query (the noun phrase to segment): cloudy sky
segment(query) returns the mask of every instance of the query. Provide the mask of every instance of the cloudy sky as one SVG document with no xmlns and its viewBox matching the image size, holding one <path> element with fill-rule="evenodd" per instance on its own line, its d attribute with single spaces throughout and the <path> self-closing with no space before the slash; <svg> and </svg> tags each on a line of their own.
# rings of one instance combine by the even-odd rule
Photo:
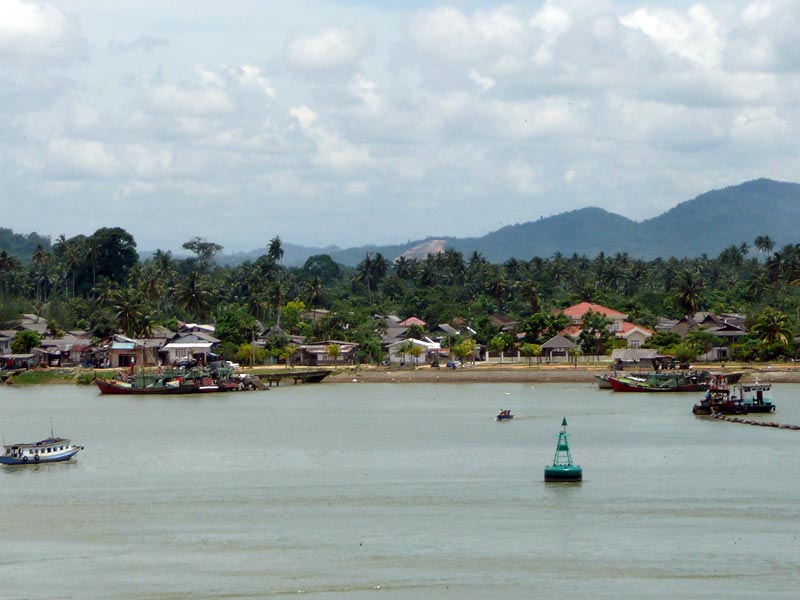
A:
<svg viewBox="0 0 800 600">
<path fill-rule="evenodd" d="M 122 226 L 135 236 L 140 250 L 177 249 L 195 235 L 223 245 L 226 253 L 264 247 L 272 237 L 308 246 L 396 243 L 436 235 L 466 237 L 592 204 L 640 221 L 706 191 L 760 177 L 797 182 L 800 108 L 800 45 L 797 41 L 800 1 L 776 0 L 684 2 L 680 0 L 537 0 L 515 3 L 482 2 L 262 0 L 0 0 L 0 226 L 54 236 L 88 234 L 103 226 Z"/>
</svg>

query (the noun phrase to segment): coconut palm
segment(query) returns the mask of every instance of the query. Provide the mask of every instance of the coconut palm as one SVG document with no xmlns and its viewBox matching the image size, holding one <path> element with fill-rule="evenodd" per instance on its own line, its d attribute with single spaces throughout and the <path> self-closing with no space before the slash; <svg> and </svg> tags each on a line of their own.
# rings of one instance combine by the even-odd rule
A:
<svg viewBox="0 0 800 600">
<path fill-rule="evenodd" d="M 772 252 L 775 244 L 773 240 L 767 235 L 760 235 L 755 238 L 754 243 L 755 248 L 760 251 L 766 255 Z"/>
<path fill-rule="evenodd" d="M 767 307 L 759 316 L 752 328 L 752 332 L 764 343 L 770 345 L 778 343 L 785 348 L 789 346 L 794 337 L 794 328 L 790 318 L 783 312 Z"/>
</svg>

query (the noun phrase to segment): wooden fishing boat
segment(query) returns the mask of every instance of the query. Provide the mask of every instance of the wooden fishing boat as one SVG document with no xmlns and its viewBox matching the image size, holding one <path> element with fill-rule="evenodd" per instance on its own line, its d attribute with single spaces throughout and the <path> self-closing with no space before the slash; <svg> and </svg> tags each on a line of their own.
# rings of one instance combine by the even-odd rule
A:
<svg viewBox="0 0 800 600">
<path fill-rule="evenodd" d="M 652 373 L 642 376 L 608 376 L 607 380 L 614 391 L 625 392 L 696 392 L 709 390 L 711 375 L 708 371 L 693 371 L 691 372 L 662 372 Z"/>
</svg>

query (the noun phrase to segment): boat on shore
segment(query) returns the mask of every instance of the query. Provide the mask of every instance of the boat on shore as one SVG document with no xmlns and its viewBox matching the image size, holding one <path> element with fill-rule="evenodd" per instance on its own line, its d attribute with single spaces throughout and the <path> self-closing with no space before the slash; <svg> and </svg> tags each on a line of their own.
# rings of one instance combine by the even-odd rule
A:
<svg viewBox="0 0 800 600">
<path fill-rule="evenodd" d="M 621 392 L 695 392 L 708 390 L 710 386 L 711 374 L 707 371 L 677 371 L 675 372 L 654 372 L 643 375 L 613 376 L 608 376 L 607 380 L 613 390 Z"/>
<path fill-rule="evenodd" d="M 53 436 L 51 432 L 51 437 L 37 442 L 12 444 L 3 446 L 3 451 L 0 455 L 0 464 L 11 465 L 17 465 L 36 464 L 65 461 L 70 459 L 85 447 L 72 444 L 70 439 Z"/>
</svg>

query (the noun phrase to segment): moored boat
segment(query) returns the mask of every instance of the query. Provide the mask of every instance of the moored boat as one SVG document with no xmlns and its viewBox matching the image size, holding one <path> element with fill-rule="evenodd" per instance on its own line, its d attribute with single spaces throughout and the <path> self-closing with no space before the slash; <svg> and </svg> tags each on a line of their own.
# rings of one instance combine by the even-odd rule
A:
<svg viewBox="0 0 800 600">
<path fill-rule="evenodd" d="M 752 383 L 735 384 L 732 395 L 740 399 L 743 403 L 748 413 L 763 413 L 774 412 L 776 407 L 768 395 L 771 389 L 771 384 L 756 381 Z"/>
<path fill-rule="evenodd" d="M 142 373 L 120 379 L 108 379 L 96 378 L 95 382 L 101 394 L 141 395 L 156 394 L 180 394 L 225 392 L 255 389 L 260 389 L 264 387 L 257 378 L 239 374 L 228 368 L 211 365 L 204 369 L 193 369 L 189 371 L 178 371 L 163 373 Z"/>
<path fill-rule="evenodd" d="M 715 374 L 712 378 L 711 384 L 704 398 L 692 406 L 692 412 L 696 415 L 716 415 L 747 414 L 748 410 L 746 406 L 741 392 L 742 384 L 736 384 L 733 388 L 729 387 L 726 377 L 722 374 Z M 738 389 L 739 393 L 731 393 L 737 391 Z"/>
<path fill-rule="evenodd" d="M 599 389 L 612 389 L 612 387 L 608 380 L 609 374 L 604 374 L 602 375 L 593 375 L 596 381 Z"/>
<path fill-rule="evenodd" d="M 555 454 L 552 465 L 547 465 L 544 470 L 544 482 L 577 482 L 582 481 L 582 467 L 573 463 L 572 457 L 567 438 L 569 434 L 566 432 L 567 422 L 565 416 L 562 421 L 562 428 L 558 436 L 558 440 Z"/>
<path fill-rule="evenodd" d="M 695 392 L 708 390 L 710 383 L 710 373 L 706 371 L 693 371 L 691 372 L 656 372 L 647 374 L 643 376 L 608 376 L 607 380 L 614 391 L 625 392 Z"/>
<path fill-rule="evenodd" d="M 52 436 L 38 442 L 3 445 L 3 452 L 0 456 L 0 464 L 13 465 L 35 464 L 67 461 L 85 447 L 72 444 L 70 439 L 56 437 Z"/>
</svg>

